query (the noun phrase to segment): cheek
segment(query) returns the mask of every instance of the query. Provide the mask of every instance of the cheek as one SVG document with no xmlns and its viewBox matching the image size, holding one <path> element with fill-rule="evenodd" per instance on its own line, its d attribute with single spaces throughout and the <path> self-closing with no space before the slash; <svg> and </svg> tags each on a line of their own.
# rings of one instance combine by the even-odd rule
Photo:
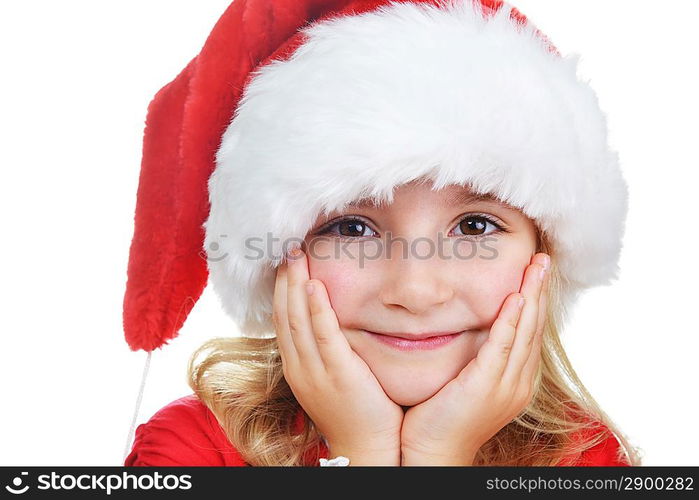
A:
<svg viewBox="0 0 699 500">
<path fill-rule="evenodd" d="M 359 269 L 355 262 L 349 259 L 333 259 L 323 260 L 309 258 L 309 277 L 322 281 L 326 288 L 331 305 L 337 316 L 340 324 L 345 324 L 350 318 L 355 317 L 362 304 L 363 296 L 367 295 L 371 289 L 371 275 L 364 270 Z"/>
<path fill-rule="evenodd" d="M 469 279 L 468 283 L 462 283 L 459 288 L 463 302 L 473 315 L 478 318 L 481 327 L 486 328 L 495 321 L 507 296 L 520 290 L 524 271 L 529 262 L 529 255 L 524 258 L 509 260 L 499 259 L 495 261 L 474 263 L 468 273 Z"/>
</svg>

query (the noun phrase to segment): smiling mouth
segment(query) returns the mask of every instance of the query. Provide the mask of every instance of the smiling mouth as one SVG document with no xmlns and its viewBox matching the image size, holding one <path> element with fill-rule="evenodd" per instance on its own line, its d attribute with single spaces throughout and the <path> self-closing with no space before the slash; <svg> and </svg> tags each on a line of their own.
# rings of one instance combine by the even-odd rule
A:
<svg viewBox="0 0 699 500">
<path fill-rule="evenodd" d="M 468 330 L 453 332 L 435 332 L 419 334 L 395 333 L 379 333 L 366 330 L 362 330 L 371 337 L 380 342 L 400 350 L 410 351 L 413 350 L 425 350 L 436 349 L 453 341 Z"/>
</svg>

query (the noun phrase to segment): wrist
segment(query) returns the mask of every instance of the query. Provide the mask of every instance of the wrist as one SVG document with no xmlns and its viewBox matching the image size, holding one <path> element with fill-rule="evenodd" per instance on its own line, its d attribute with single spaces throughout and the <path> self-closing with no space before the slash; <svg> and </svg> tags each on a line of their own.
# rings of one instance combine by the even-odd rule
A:
<svg viewBox="0 0 699 500">
<path fill-rule="evenodd" d="M 475 453 L 467 452 L 433 452 L 417 451 L 404 448 L 401 452 L 401 466 L 472 466 L 475 460 Z"/>
<path fill-rule="evenodd" d="M 328 458 L 334 458 L 339 456 L 343 456 L 349 458 L 349 466 L 400 466 L 400 449 L 398 445 L 394 448 L 376 449 L 365 449 L 352 447 L 336 446 L 328 446 Z"/>
</svg>

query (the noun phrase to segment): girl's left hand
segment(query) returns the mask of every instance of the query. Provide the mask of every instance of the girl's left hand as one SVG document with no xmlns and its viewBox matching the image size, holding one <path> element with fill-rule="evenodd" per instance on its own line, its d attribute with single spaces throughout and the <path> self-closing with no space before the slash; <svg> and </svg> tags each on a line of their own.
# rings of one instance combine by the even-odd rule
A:
<svg viewBox="0 0 699 500">
<path fill-rule="evenodd" d="M 540 361 L 541 347 L 547 304 L 549 256 L 541 252 L 533 256 L 525 272 L 520 292 L 511 294 L 506 298 L 497 318 L 491 327 L 489 337 L 479 350 L 477 355 L 459 374 L 431 398 L 411 408 L 406 412 L 401 432 L 402 465 L 471 465 L 479 448 L 520 413 L 533 398 L 534 383 Z M 524 300 L 523 308 L 517 304 L 522 296 Z"/>
</svg>

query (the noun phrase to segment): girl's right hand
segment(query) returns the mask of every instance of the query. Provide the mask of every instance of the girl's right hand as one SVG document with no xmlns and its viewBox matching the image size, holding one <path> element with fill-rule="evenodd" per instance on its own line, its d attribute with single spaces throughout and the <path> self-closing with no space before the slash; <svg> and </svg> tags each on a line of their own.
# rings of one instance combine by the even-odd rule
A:
<svg viewBox="0 0 699 500">
<path fill-rule="evenodd" d="M 309 280 L 308 265 L 305 253 L 299 250 L 290 252 L 289 262 L 282 263 L 277 271 L 274 295 L 273 318 L 285 377 L 296 398 L 328 443 L 329 458 L 342 455 L 350 458 L 350 465 L 400 465 L 400 434 L 404 410 L 387 396 L 368 366 L 351 348 L 340 327 L 335 313 L 331 306 L 324 284 L 318 279 L 310 280 L 314 292 L 309 296 L 305 287 Z"/>
</svg>

